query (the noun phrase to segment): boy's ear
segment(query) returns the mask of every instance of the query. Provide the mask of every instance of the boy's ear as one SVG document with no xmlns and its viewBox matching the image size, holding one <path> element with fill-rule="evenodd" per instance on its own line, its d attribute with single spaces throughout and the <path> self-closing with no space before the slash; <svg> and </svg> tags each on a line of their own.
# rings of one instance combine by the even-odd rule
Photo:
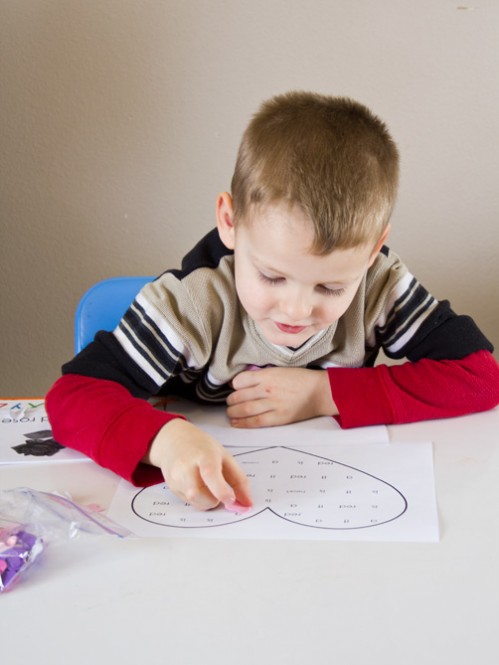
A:
<svg viewBox="0 0 499 665">
<path fill-rule="evenodd" d="M 369 262 L 369 268 L 373 264 L 378 254 L 382 247 L 385 243 L 389 233 L 391 227 L 388 223 L 381 236 L 377 242 L 371 254 Z"/>
<path fill-rule="evenodd" d="M 216 206 L 216 214 L 217 226 L 220 238 L 223 243 L 228 249 L 233 250 L 235 243 L 235 233 L 233 215 L 233 205 L 231 195 L 227 192 L 223 192 L 218 196 Z"/>
</svg>

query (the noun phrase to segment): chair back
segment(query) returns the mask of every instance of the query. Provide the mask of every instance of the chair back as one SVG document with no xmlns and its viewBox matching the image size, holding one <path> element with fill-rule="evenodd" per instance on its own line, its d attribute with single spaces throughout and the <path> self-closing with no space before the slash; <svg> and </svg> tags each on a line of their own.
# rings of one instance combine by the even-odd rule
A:
<svg viewBox="0 0 499 665">
<path fill-rule="evenodd" d="M 100 330 L 113 331 L 124 314 L 142 287 L 155 278 L 151 276 L 124 276 L 105 279 L 97 283 L 88 289 L 79 302 L 75 316 L 75 326 L 74 337 L 75 353 L 79 353 L 85 346 L 93 340 L 96 333 Z"/>
</svg>

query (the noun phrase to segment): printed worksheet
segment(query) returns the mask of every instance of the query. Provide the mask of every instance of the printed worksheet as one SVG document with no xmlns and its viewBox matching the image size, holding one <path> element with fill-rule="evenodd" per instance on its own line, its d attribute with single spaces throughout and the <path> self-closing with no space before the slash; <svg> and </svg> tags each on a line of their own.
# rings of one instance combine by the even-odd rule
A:
<svg viewBox="0 0 499 665">
<path fill-rule="evenodd" d="M 84 460 L 88 459 L 79 452 L 66 448 L 54 440 L 48 418 L 46 413 L 44 400 L 39 398 L 29 399 L 0 399 L 0 464 L 17 463 L 63 462 Z"/>
<path fill-rule="evenodd" d="M 433 467 L 432 443 L 428 442 L 408 443 L 387 443 L 385 427 L 378 433 L 351 430 L 348 442 L 342 441 L 342 434 L 329 419 L 319 419 L 301 425 L 246 431 L 243 435 L 217 423 L 207 426 L 236 458 L 250 480 L 253 505 L 249 510 L 228 510 L 221 506 L 208 512 L 198 511 L 174 495 L 164 483 L 140 490 L 124 480 L 120 482 L 109 511 L 109 517 L 139 536 L 226 538 L 436 542 L 439 538 Z M 236 445 L 230 445 L 230 439 L 235 439 Z"/>
</svg>

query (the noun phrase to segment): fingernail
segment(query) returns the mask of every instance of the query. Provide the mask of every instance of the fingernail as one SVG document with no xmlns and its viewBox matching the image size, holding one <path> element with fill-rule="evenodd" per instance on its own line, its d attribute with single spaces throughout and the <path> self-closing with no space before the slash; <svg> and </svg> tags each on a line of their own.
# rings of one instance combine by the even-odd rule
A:
<svg viewBox="0 0 499 665">
<path fill-rule="evenodd" d="M 230 512 L 235 513 L 244 513 L 250 510 L 252 506 L 245 506 L 236 501 L 234 502 L 229 504 L 229 503 L 224 504 L 225 509 Z"/>
</svg>

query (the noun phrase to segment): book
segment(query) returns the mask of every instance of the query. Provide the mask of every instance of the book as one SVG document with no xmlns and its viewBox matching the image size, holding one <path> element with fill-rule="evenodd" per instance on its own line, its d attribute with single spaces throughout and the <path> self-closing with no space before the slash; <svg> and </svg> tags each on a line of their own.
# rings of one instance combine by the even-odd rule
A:
<svg viewBox="0 0 499 665">
<path fill-rule="evenodd" d="M 19 463 L 38 463 L 75 461 L 88 459 L 85 455 L 63 446 L 54 439 L 43 399 L 39 398 L 5 399 L 0 399 L 0 464 Z"/>
</svg>

